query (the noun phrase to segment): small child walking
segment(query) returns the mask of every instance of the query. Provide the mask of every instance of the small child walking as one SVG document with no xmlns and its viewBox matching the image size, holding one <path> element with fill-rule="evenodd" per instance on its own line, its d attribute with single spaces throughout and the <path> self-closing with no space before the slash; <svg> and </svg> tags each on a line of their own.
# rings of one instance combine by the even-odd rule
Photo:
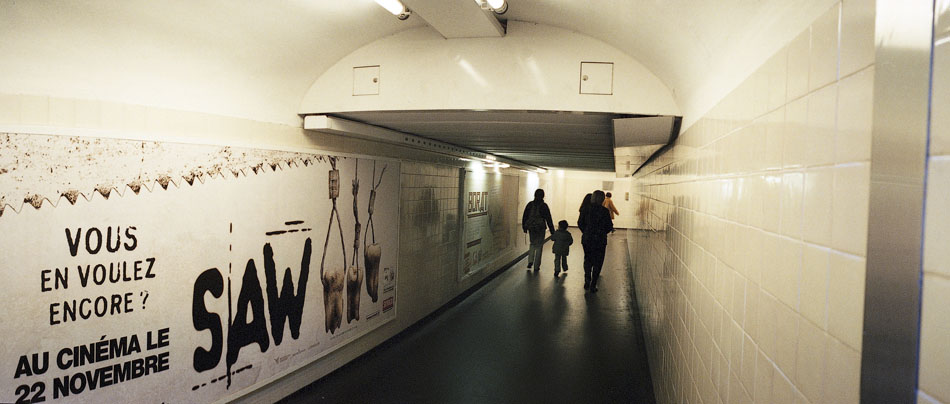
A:
<svg viewBox="0 0 950 404">
<path fill-rule="evenodd" d="M 558 221 L 558 230 L 554 232 L 551 236 L 552 241 L 554 242 L 552 250 L 555 255 L 554 268 L 554 277 L 557 278 L 562 268 L 565 273 L 568 269 L 567 260 L 569 253 L 570 246 L 573 242 L 572 235 L 567 231 L 568 223 L 564 220 Z"/>
</svg>

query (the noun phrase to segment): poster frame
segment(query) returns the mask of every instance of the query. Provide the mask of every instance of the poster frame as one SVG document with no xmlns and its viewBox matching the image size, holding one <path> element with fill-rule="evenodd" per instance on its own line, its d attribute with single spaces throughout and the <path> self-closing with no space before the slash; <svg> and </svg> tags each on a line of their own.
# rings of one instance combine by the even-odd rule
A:
<svg viewBox="0 0 950 404">
<path fill-rule="evenodd" d="M 274 382 L 306 367 L 311 366 L 339 350 L 376 331 L 398 318 L 401 296 L 405 294 L 400 291 L 400 269 L 403 255 L 398 241 L 403 227 L 401 221 L 403 206 L 403 193 L 402 178 L 404 161 L 397 158 L 367 155 L 356 153 L 330 151 L 316 148 L 270 145 L 238 145 L 219 142 L 177 138 L 169 139 L 158 139 L 154 137 L 118 136 L 109 136 L 100 131 L 89 131 L 82 134 L 51 130 L 47 132 L 40 130 L 23 131 L 19 130 L 0 130 L 0 134 L 65 138 L 82 138 L 124 142 L 149 142 L 187 146 L 219 148 L 226 147 L 286 152 L 390 163 L 396 166 L 399 170 L 392 170 L 396 178 L 391 180 L 396 188 L 393 192 L 397 200 L 394 208 L 395 216 L 394 222 L 397 248 L 392 252 L 395 265 L 393 273 L 395 286 L 393 307 L 391 316 L 371 326 L 358 331 L 341 339 L 330 348 L 311 356 L 305 357 L 300 363 L 291 365 L 287 368 L 264 378 L 258 379 L 251 384 L 232 392 L 225 392 L 213 399 L 212 402 L 226 402 L 234 400 L 259 390 Z M 34 209 L 26 203 L 19 204 L 9 203 L 10 208 L 4 216 L 21 215 L 24 209 Z M 44 203 L 44 209 L 53 210 L 61 201 L 63 196 L 50 197 L 50 204 Z M 129 194 L 126 185 L 117 185 L 119 197 L 124 199 L 135 196 Z M 183 184 L 177 182 L 176 187 L 182 188 Z M 0 215 L 0 222 L 4 221 L 4 217 Z M 119 320 L 118 324 L 129 323 Z M 92 193 L 92 189 L 83 191 Z"/>
</svg>

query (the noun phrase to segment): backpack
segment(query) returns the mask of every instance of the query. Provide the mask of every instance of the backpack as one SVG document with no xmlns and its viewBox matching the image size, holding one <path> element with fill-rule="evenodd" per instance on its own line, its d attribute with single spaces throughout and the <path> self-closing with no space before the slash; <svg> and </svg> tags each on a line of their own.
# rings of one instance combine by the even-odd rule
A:
<svg viewBox="0 0 950 404">
<path fill-rule="evenodd" d="M 545 228 L 545 223 L 544 219 L 540 213 L 540 204 L 535 202 L 529 213 L 528 218 L 525 224 L 526 228 L 532 230 L 543 231 Z"/>
</svg>

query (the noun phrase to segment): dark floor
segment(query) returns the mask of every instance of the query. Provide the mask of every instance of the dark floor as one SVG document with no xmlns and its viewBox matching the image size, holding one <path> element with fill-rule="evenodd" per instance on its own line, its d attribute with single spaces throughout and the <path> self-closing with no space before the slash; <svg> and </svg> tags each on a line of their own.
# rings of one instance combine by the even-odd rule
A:
<svg viewBox="0 0 950 404">
<path fill-rule="evenodd" d="M 583 255 L 578 230 L 572 229 L 576 241 L 569 257 L 570 270 L 558 279 L 553 279 L 553 256 L 550 252 L 551 242 L 546 243 L 541 272 L 525 271 L 526 260 L 522 260 L 457 305 L 412 331 L 396 337 L 396 342 L 385 344 L 285 399 L 284 403 L 655 403 L 653 395 L 631 275 L 626 258 L 626 243 L 620 230 L 610 237 L 604 269 L 597 293 L 587 293 L 583 288 Z"/>
</svg>

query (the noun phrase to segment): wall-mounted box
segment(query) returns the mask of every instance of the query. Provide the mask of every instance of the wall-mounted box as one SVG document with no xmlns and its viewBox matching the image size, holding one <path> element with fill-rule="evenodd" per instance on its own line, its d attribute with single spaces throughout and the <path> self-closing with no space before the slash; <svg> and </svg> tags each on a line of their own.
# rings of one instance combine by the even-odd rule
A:
<svg viewBox="0 0 950 404">
<path fill-rule="evenodd" d="M 580 94 L 612 95 L 613 69 L 613 62 L 581 62 L 580 75 Z"/>
<path fill-rule="evenodd" d="M 361 66 L 353 68 L 353 96 L 364 95 L 379 95 L 379 77 L 380 65 L 374 66 Z"/>
</svg>

